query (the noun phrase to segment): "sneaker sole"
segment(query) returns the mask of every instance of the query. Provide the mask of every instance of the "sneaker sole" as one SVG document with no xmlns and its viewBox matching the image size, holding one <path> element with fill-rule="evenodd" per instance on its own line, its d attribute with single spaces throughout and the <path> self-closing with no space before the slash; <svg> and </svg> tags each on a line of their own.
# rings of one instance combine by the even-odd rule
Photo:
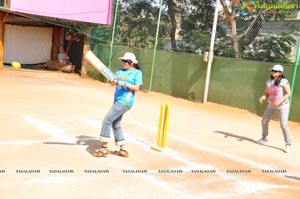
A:
<svg viewBox="0 0 300 199">
<path fill-rule="evenodd" d="M 284 149 L 283 151 L 286 153 L 290 153 L 291 152 L 291 148 L 290 150 Z"/>
<path fill-rule="evenodd" d="M 264 145 L 268 144 L 266 143 L 268 142 L 257 142 L 257 144 Z"/>
</svg>

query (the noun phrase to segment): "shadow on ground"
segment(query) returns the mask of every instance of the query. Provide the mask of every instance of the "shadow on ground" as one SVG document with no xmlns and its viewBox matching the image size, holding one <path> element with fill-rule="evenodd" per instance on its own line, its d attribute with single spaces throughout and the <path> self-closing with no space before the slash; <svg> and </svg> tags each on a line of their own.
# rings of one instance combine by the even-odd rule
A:
<svg viewBox="0 0 300 199">
<path fill-rule="evenodd" d="M 223 134 L 225 138 L 235 138 L 239 141 L 247 141 L 253 143 L 258 144 L 256 140 L 252 139 L 247 137 L 241 136 L 227 132 L 221 131 L 214 131 L 214 132 L 219 134 Z M 267 147 L 268 147 L 282 151 L 284 151 L 283 149 L 269 145 L 261 145 Z"/>
<path fill-rule="evenodd" d="M 100 148 L 100 142 L 98 138 L 84 135 L 79 135 L 81 136 L 76 136 L 76 140 L 77 139 L 75 143 L 56 142 L 45 142 L 42 144 L 51 144 L 56 145 L 54 144 L 61 145 L 82 145 L 87 146 L 86 151 L 91 154 L 95 151 L 95 150 Z"/>
<path fill-rule="evenodd" d="M 285 175 L 286 178 L 288 178 L 300 181 L 300 177 L 293 176 L 289 176 Z"/>
</svg>

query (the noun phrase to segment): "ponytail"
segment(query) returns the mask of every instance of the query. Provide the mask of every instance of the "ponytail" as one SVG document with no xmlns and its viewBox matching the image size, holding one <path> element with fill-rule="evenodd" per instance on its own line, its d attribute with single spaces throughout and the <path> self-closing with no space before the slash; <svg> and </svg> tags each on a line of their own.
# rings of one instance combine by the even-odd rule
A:
<svg viewBox="0 0 300 199">
<path fill-rule="evenodd" d="M 135 69 L 141 70 L 139 65 L 134 63 L 133 66 Z"/>
</svg>

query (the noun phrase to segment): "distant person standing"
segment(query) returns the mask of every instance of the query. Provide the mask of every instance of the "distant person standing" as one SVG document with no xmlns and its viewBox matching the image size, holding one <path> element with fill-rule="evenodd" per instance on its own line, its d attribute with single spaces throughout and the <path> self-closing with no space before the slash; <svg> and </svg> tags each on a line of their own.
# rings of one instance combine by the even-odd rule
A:
<svg viewBox="0 0 300 199">
<path fill-rule="evenodd" d="M 291 152 L 292 147 L 291 146 L 291 142 L 290 131 L 288 127 L 289 104 L 290 90 L 290 86 L 288 81 L 283 74 L 283 65 L 274 65 L 271 71 L 271 75 L 270 79 L 266 81 L 266 86 L 264 95 L 258 100 L 262 104 L 264 100 L 268 99 L 268 105 L 266 109 L 262 118 L 262 137 L 256 142 L 260 144 L 266 144 L 268 141 L 268 137 L 267 139 L 269 133 L 268 128 L 269 122 L 272 116 L 277 112 L 279 117 L 281 127 L 284 137 L 285 144 L 284 152 L 288 153 Z"/>
<path fill-rule="evenodd" d="M 122 60 L 123 67 L 117 70 L 115 74 L 117 78 L 109 83 L 113 86 L 116 86 L 114 97 L 114 101 L 113 105 L 106 115 L 104 119 L 103 119 L 100 137 L 101 144 L 101 148 L 95 151 L 92 155 L 96 157 L 102 157 L 108 155 L 110 152 L 107 147 L 111 132 L 111 128 L 114 134 L 115 144 L 121 149 L 112 153 L 124 157 L 128 157 L 129 155 L 128 151 L 125 148 L 125 138 L 122 131 L 121 126 L 121 121 L 125 112 L 127 112 L 133 105 L 135 97 L 135 92 L 137 92 L 143 84 L 142 77 L 142 73 L 138 65 L 138 62 L 134 54 L 129 52 L 126 52 L 123 57 L 118 58 Z"/>
</svg>

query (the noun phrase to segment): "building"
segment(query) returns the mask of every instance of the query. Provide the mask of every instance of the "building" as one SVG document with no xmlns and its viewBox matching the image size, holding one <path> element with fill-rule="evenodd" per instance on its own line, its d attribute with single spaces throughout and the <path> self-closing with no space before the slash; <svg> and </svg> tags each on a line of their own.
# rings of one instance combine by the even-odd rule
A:
<svg viewBox="0 0 300 199">
<path fill-rule="evenodd" d="M 24 1 L 16 0 L 0 0 L 0 17 L 1 21 L 0 28 L 0 69 L 5 64 L 9 64 L 14 61 L 23 65 L 38 64 L 53 61 L 64 64 L 68 58 L 75 66 L 76 71 L 80 72 L 84 63 L 83 57 L 86 41 L 86 35 L 82 33 L 81 37 L 74 33 L 89 32 L 89 27 L 100 24 L 111 24 L 112 12 L 112 0 L 86 0 L 83 4 L 82 1 L 62 0 L 28 0 Z"/>
</svg>

